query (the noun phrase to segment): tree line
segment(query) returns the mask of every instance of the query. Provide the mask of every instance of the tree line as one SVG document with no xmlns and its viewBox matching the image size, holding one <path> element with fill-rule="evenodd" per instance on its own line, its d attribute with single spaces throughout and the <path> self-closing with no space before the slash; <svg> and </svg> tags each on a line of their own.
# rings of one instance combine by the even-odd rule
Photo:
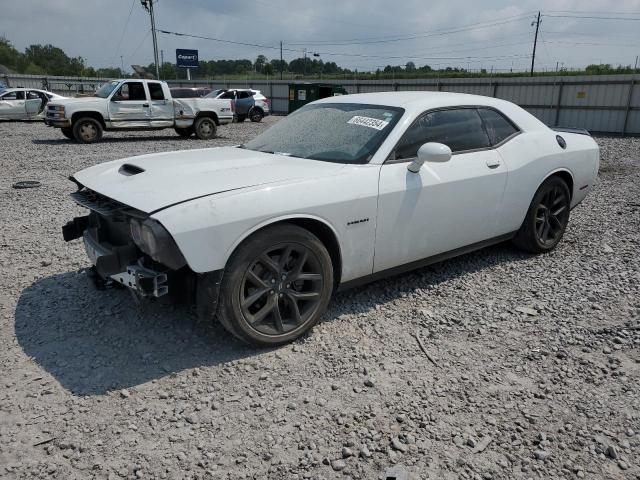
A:
<svg viewBox="0 0 640 480">
<path fill-rule="evenodd" d="M 360 78 L 414 78 L 440 76 L 466 77 L 471 76 L 522 76 L 525 72 L 506 72 L 496 73 L 482 69 L 472 72 L 463 68 L 453 67 L 434 69 L 428 65 L 416 66 L 414 62 L 410 61 L 403 65 L 387 65 L 372 72 L 361 72 L 342 67 L 331 61 L 326 62 L 314 56 L 303 56 L 289 61 L 277 59 L 270 59 L 261 54 L 253 61 L 247 59 L 203 60 L 199 62 L 199 67 L 191 72 L 194 79 L 217 79 L 221 77 L 246 76 L 266 77 L 277 76 L 281 71 L 287 75 L 335 78 L 346 76 L 356 76 Z M 0 37 L 0 63 L 13 72 L 25 74 L 112 78 L 125 78 L 131 75 L 116 67 L 95 68 L 88 65 L 83 57 L 70 57 L 61 49 L 50 44 L 44 45 L 31 45 L 21 52 L 16 49 L 7 38 Z M 559 72 L 536 72 L 537 75 L 568 74 L 604 74 L 633 73 L 639 71 L 629 66 L 613 66 L 609 64 L 592 64 L 583 69 L 568 71 L 563 69 Z M 161 79 L 187 79 L 186 69 L 178 68 L 171 62 L 164 62 L 160 69 Z M 149 73 L 155 73 L 155 65 L 152 63 L 145 67 Z"/>
</svg>

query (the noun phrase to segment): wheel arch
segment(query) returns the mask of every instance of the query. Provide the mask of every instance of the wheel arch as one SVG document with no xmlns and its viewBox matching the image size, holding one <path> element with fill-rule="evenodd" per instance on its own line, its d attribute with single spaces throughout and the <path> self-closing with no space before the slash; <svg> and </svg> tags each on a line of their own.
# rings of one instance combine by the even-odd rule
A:
<svg viewBox="0 0 640 480">
<path fill-rule="evenodd" d="M 103 115 L 99 112 L 95 111 L 79 111 L 81 112 L 76 112 L 72 114 L 71 120 L 73 125 L 78 120 L 81 118 L 87 117 L 96 119 L 101 125 L 103 129 L 107 129 Z"/>
<path fill-rule="evenodd" d="M 311 215 L 302 215 L 292 215 L 270 219 L 259 224 L 250 229 L 237 239 L 236 242 L 227 250 L 225 263 L 227 263 L 233 254 L 242 243 L 253 235 L 266 228 L 281 224 L 292 224 L 305 229 L 317 236 L 327 250 L 331 258 L 334 272 L 334 287 L 340 283 L 342 271 L 342 251 L 340 246 L 339 237 L 334 227 L 324 219 Z"/>
<path fill-rule="evenodd" d="M 201 111 L 196 115 L 196 119 L 205 117 L 213 119 L 216 125 L 220 127 L 220 123 L 218 118 L 217 113 L 216 113 L 212 111 Z"/>
<path fill-rule="evenodd" d="M 570 195 L 570 201 L 572 200 L 574 192 L 574 178 L 572 173 L 569 169 L 565 168 L 559 168 L 547 174 L 547 175 L 540 184 L 538 188 L 546 181 L 550 178 L 555 176 L 561 178 L 567 185 L 569 189 Z"/>
</svg>

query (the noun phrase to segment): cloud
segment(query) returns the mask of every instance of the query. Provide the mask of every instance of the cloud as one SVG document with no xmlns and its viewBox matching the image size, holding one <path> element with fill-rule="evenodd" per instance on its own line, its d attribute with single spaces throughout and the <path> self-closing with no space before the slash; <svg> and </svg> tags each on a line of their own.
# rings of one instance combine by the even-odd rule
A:
<svg viewBox="0 0 640 480">
<path fill-rule="evenodd" d="M 618 16 L 617 12 L 635 12 L 640 19 L 640 0 L 594 0 L 587 3 L 576 0 L 523 0 L 518 2 L 455 0 L 443 2 L 372 0 L 296 0 L 159 0 L 156 6 L 156 23 L 158 28 L 185 33 L 266 45 L 262 48 L 243 46 L 158 34 L 158 42 L 167 60 L 175 61 L 175 48 L 194 48 L 199 50 L 201 59 L 246 58 L 253 60 L 260 54 L 276 59 L 279 55 L 279 41 L 284 41 L 286 60 L 302 56 L 303 49 L 320 53 L 323 60 L 334 61 L 340 65 L 365 70 L 412 61 L 417 65 L 445 65 L 495 69 L 524 68 L 528 65 L 533 38 L 532 22 L 537 11 L 602 12 L 602 16 Z M 33 43 L 50 43 L 63 48 L 70 56 L 82 56 L 92 66 L 118 66 L 122 55 L 123 64 L 150 64 L 153 58 L 148 15 L 137 0 L 86 1 L 68 0 L 36 0 L 28 2 L 9 2 L 4 5 L 0 19 L 0 31 L 21 50 Z M 577 67 L 596 62 L 633 64 L 637 50 L 639 21 L 543 17 L 537 64 L 542 68 L 555 68 L 556 62 Z M 416 33 L 412 39 L 393 41 Z"/>
</svg>

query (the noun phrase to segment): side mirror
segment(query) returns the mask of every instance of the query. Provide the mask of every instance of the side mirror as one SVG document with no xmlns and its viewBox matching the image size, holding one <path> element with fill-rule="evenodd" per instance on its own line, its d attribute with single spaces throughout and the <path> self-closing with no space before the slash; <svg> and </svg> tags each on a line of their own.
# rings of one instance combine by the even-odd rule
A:
<svg viewBox="0 0 640 480">
<path fill-rule="evenodd" d="M 450 160 L 452 153 L 451 149 L 447 146 L 440 143 L 430 142 L 421 146 L 418 150 L 416 159 L 408 165 L 407 169 L 414 173 L 418 173 L 420 169 L 425 162 L 442 163 Z"/>
</svg>

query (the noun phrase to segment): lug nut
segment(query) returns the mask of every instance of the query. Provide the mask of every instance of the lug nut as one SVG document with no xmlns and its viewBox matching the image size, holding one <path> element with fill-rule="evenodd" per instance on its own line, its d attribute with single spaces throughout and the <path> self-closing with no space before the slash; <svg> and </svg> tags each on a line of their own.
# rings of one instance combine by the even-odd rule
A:
<svg viewBox="0 0 640 480">
<path fill-rule="evenodd" d="M 286 288 L 290 288 L 290 284 L 286 284 Z"/>
</svg>

